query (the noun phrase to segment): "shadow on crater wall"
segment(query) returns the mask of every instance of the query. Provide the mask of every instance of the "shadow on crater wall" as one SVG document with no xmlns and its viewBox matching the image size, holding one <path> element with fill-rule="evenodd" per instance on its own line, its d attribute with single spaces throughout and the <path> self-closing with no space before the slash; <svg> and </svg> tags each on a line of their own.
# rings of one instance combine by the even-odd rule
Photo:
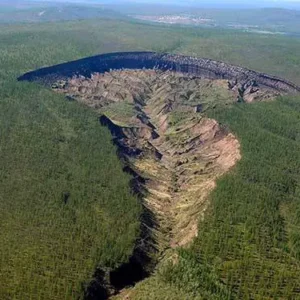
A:
<svg viewBox="0 0 300 300">
<path fill-rule="evenodd" d="M 48 85 L 50 85 L 59 80 L 65 80 L 71 77 L 80 75 L 86 77 L 90 77 L 92 73 L 103 73 L 113 69 L 117 70 L 122 69 L 159 69 L 165 71 L 170 70 L 180 72 L 187 73 L 193 76 L 211 79 L 220 79 L 237 80 L 243 82 L 254 80 L 259 84 L 282 92 L 293 93 L 300 92 L 300 87 L 292 83 L 280 78 L 261 73 L 255 71 L 221 62 L 208 59 L 178 55 L 157 53 L 153 52 L 121 52 L 119 53 L 112 53 L 99 55 L 78 60 L 40 69 L 24 74 L 17 79 L 20 81 L 36 81 Z"/>
</svg>

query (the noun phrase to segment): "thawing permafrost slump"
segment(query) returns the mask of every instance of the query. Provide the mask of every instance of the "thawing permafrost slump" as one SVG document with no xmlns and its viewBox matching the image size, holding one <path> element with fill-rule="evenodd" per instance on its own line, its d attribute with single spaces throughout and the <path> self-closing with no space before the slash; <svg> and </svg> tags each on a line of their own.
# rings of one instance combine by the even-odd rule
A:
<svg viewBox="0 0 300 300">
<path fill-rule="evenodd" d="M 52 86 L 58 91 L 97 110 L 103 115 L 99 120 L 110 129 L 120 150 L 122 158 L 135 177 L 135 188 L 140 194 L 146 211 L 150 212 L 153 217 L 151 221 L 147 215 L 143 218 L 142 231 L 143 236 L 138 243 L 137 248 L 149 255 L 155 253 L 160 261 L 164 258 L 168 249 L 187 245 L 198 234 L 197 225 L 207 206 L 209 193 L 213 190 L 217 178 L 228 171 L 240 158 L 240 146 L 237 140 L 226 128 L 221 126 L 214 120 L 207 118 L 203 113 L 211 104 L 209 99 L 204 99 L 205 95 L 213 94 L 220 101 L 226 103 L 234 102 L 236 98 L 236 92 L 228 89 L 228 84 L 226 80 L 210 80 L 190 78 L 184 74 L 168 71 L 146 70 L 124 70 L 108 72 L 104 74 L 94 73 L 91 78 L 75 77 L 65 82 L 61 81 Z M 136 254 L 140 263 L 145 264 L 139 259 L 145 255 L 140 252 Z M 127 274 L 119 274 L 126 278 Z"/>
<path fill-rule="evenodd" d="M 144 70 L 123 70 L 100 74 L 95 74 L 89 79 L 81 77 L 58 83 L 55 89 L 101 112 L 101 123 L 109 127 L 115 138 L 124 159 L 136 176 L 144 180 L 140 191 L 143 195 L 143 199 L 146 206 L 155 215 L 158 227 L 154 228 L 157 249 L 162 255 L 166 248 L 186 245 L 197 233 L 197 223 L 200 215 L 206 207 L 206 198 L 215 185 L 215 179 L 231 168 L 240 157 L 239 150 L 239 144 L 235 137 L 215 121 L 206 117 L 201 112 L 211 105 L 208 99 L 204 99 L 204 94 L 215 93 L 221 102 L 228 103 L 233 102 L 236 96 L 234 91 L 228 91 L 227 81 L 215 80 L 192 79 L 183 74 L 168 71 Z"/>
<path fill-rule="evenodd" d="M 227 64 L 210 60 L 175 55 L 140 52 L 136 53 L 117 53 L 102 55 L 43 69 L 28 73 L 18 79 L 22 80 L 37 81 L 51 86 L 58 92 L 66 94 L 68 99 L 79 101 L 99 111 L 101 123 L 109 128 L 120 151 L 122 158 L 135 179 L 135 189 L 141 196 L 145 210 L 142 227 L 142 236 L 139 240 L 133 258 L 132 263 L 143 265 L 150 254 L 156 253 L 159 259 L 164 259 L 167 249 L 188 245 L 196 235 L 198 222 L 208 205 L 208 197 L 216 184 L 216 179 L 231 169 L 241 157 L 239 143 L 235 136 L 224 126 L 206 116 L 205 112 L 217 106 L 225 106 L 237 101 L 251 102 L 271 99 L 283 93 L 296 93 L 300 91 L 299 87 L 285 80 Z M 123 282 L 119 277 L 124 277 L 127 268 L 121 268 L 112 274 L 112 284 L 117 291 L 128 285 L 128 281 Z"/>
</svg>

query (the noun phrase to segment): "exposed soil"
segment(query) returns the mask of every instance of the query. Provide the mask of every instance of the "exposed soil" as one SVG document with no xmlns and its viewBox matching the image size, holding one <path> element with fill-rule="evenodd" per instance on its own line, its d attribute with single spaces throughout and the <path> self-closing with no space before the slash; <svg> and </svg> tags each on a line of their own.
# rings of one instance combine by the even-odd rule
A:
<svg viewBox="0 0 300 300">
<path fill-rule="evenodd" d="M 141 196 L 146 213 L 143 225 L 143 236 L 137 241 L 136 254 L 131 259 L 134 264 L 125 265 L 110 273 L 110 283 L 112 290 L 119 291 L 146 277 L 149 273 L 142 265 L 154 254 L 158 261 L 163 259 L 169 249 L 188 245 L 197 234 L 199 221 L 207 208 L 209 195 L 216 185 L 216 179 L 231 169 L 241 157 L 240 152 L 240 145 L 236 137 L 216 121 L 205 116 L 205 111 L 216 106 L 227 105 L 237 101 L 249 102 L 271 99 L 278 95 L 278 92 L 251 81 L 241 83 L 236 81 L 203 79 L 176 72 L 153 70 L 125 70 L 113 71 L 102 74 L 94 73 L 89 79 L 81 76 L 57 82 L 52 87 L 57 91 L 66 95 L 69 100 L 77 100 L 99 111 L 102 116 L 99 122 L 109 128 L 119 149 L 122 158 L 126 164 L 126 170 L 135 177 L 134 188 Z M 131 272 L 132 280 L 128 277 Z M 145 255 L 146 259 L 140 259 Z"/>
<path fill-rule="evenodd" d="M 235 84 L 230 90 L 228 80 L 211 80 L 194 78 L 179 73 L 165 72 L 154 70 L 124 70 L 101 74 L 95 74 L 89 79 L 81 77 L 73 78 L 66 83 L 60 83 L 56 88 L 81 102 L 102 112 L 106 117 L 101 119 L 103 124 L 109 126 L 121 149 L 128 165 L 136 174 L 145 179 L 143 194 L 145 205 L 157 216 L 159 227 L 155 231 L 159 251 L 162 255 L 166 248 L 185 245 L 191 241 L 197 232 L 197 224 L 200 216 L 207 206 L 206 200 L 209 193 L 214 187 L 216 178 L 230 169 L 240 157 L 239 150 L 239 144 L 236 138 L 214 120 L 206 118 L 201 112 L 218 101 L 223 104 L 234 102 L 238 95 Z M 262 99 L 265 95 L 269 97 L 273 93 L 258 90 Z M 217 99 L 210 100 L 210 96 Z"/>
</svg>

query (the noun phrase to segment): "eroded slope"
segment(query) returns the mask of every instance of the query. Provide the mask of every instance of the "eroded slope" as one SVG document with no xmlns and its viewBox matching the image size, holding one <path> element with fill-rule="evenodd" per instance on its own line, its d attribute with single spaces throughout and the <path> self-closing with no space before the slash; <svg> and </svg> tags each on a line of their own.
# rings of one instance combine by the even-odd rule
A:
<svg viewBox="0 0 300 300">
<path fill-rule="evenodd" d="M 207 196 L 214 187 L 216 178 L 228 171 L 240 158 L 239 144 L 236 138 L 223 127 L 214 120 L 205 117 L 203 113 L 206 109 L 215 105 L 224 105 L 234 102 L 241 94 L 240 88 L 237 83 L 230 83 L 225 80 L 212 80 L 195 78 L 178 73 L 149 70 L 125 70 L 99 74 L 95 74 L 89 79 L 81 77 L 73 78 L 67 82 L 61 82 L 55 85 L 56 89 L 68 95 L 69 99 L 76 99 L 96 109 L 106 116 L 101 119 L 103 123 L 109 126 L 114 134 L 123 156 L 132 170 L 145 180 L 143 186 L 140 190 L 143 194 L 145 205 L 156 217 L 158 226 L 152 230 L 157 243 L 156 247 L 160 254 L 164 253 L 167 248 L 185 245 L 190 242 L 197 233 L 197 223 L 207 206 Z M 254 88 L 250 82 L 246 88 L 248 94 L 259 94 L 261 98 L 274 96 L 272 93 Z"/>
</svg>

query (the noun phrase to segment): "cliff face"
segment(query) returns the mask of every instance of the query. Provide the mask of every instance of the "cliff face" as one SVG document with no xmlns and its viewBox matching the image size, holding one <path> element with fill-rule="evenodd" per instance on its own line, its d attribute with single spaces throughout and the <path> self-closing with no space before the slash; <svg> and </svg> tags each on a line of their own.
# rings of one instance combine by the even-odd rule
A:
<svg viewBox="0 0 300 300">
<path fill-rule="evenodd" d="M 18 78 L 18 80 L 38 81 L 44 84 L 50 85 L 59 80 L 65 80 L 71 77 L 80 75 L 85 77 L 89 77 L 94 73 L 103 73 L 113 69 L 117 70 L 122 69 L 158 69 L 164 71 L 170 70 L 189 74 L 197 77 L 211 79 L 226 79 L 240 82 L 243 85 L 250 81 L 254 82 L 259 85 L 264 86 L 277 91 L 287 93 L 295 93 L 300 92 L 300 88 L 294 84 L 283 79 L 272 76 L 229 64 L 208 59 L 185 56 L 169 54 L 162 54 L 151 52 L 126 52 L 122 53 L 113 53 L 100 55 L 87 58 L 37 70 L 32 72 L 27 73 Z"/>
</svg>

